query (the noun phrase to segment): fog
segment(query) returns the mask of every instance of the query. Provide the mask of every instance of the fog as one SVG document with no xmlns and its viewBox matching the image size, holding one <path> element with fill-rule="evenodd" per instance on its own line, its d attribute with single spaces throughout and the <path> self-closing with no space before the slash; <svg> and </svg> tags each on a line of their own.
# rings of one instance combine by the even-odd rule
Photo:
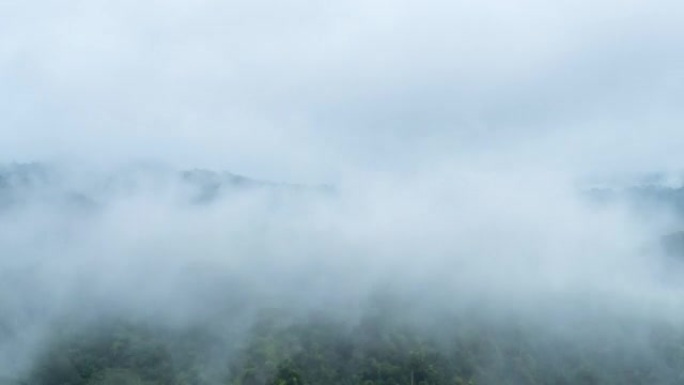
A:
<svg viewBox="0 0 684 385">
<path fill-rule="evenodd" d="M 311 314 L 323 314 L 351 326 L 360 322 L 379 293 L 403 302 L 401 316 L 412 323 L 431 325 L 448 313 L 499 324 L 515 322 L 538 335 L 552 335 L 592 344 L 595 337 L 625 349 L 643 338 L 614 331 L 617 324 L 646 334 L 655 325 L 676 325 L 683 318 L 681 277 L 668 264 L 657 242 L 662 235 L 676 230 L 680 219 L 654 209 L 645 214 L 620 201 L 597 205 L 583 190 L 561 176 L 520 169 L 506 173 L 468 166 L 437 170 L 399 179 L 382 178 L 360 179 L 335 188 L 276 184 L 248 180 L 236 184 L 234 176 L 197 170 L 195 180 L 170 168 L 137 166 L 94 174 L 73 168 L 38 165 L 7 165 L 3 175 L 2 245 L 3 371 L 10 377 L 29 369 L 53 333 L 64 329 L 63 322 L 77 328 L 105 317 L 122 317 L 180 330 L 197 326 L 220 331 L 233 343 L 242 340 L 263 311 L 283 311 L 283 322 L 298 322 Z M 216 194 L 206 197 L 216 178 L 225 182 Z"/>
<path fill-rule="evenodd" d="M 399 2 L 353 1 L 332 5 L 313 2 L 179 1 L 33 1 L 4 1 L 0 13 L 0 67 L 3 138 L 0 149 L 6 161 L 73 160 L 106 165 L 136 159 L 161 160 L 181 168 L 227 169 L 265 179 L 332 183 L 351 174 L 367 171 L 398 172 L 427 168 L 450 161 L 549 164 L 568 173 L 650 171 L 654 168 L 680 168 L 678 150 L 684 140 L 681 130 L 682 73 L 681 68 L 682 6 L 676 1 L 514 1 Z"/>
<path fill-rule="evenodd" d="M 642 203 L 642 197 L 622 197 L 620 188 L 654 186 L 644 175 L 660 174 L 656 188 L 675 193 L 681 190 L 684 78 L 680 49 L 684 41 L 684 7 L 675 1 L 454 1 L 349 1 L 342 3 L 250 1 L 9 1 L 0 4 L 0 342 L 0 377 L 17 378 L 30 371 L 60 325 L 87 325 L 107 316 L 129 318 L 177 329 L 199 326 L 221 331 L 228 341 L 242 341 L 263 311 L 283 310 L 291 323 L 316 312 L 350 325 L 359 324 L 381 293 L 401 302 L 406 320 L 430 329 L 443 314 L 471 315 L 480 322 L 517 323 L 536 333 L 648 352 L 639 334 L 663 323 L 681 331 L 684 306 L 679 262 L 667 258 L 659 243 L 661 236 L 681 230 L 681 215 L 670 202 Z M 615 197 L 598 203 L 589 190 L 595 186 L 619 186 Z M 633 334 L 609 334 L 620 323 Z"/>
</svg>

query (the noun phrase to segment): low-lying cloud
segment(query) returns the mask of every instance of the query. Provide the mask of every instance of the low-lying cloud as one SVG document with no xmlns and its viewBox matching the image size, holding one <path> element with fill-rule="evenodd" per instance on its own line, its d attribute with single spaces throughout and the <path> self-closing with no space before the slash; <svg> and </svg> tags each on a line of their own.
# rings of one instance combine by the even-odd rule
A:
<svg viewBox="0 0 684 385">
<path fill-rule="evenodd" d="M 678 50 L 684 38 L 683 7 L 674 1 L 487 1 L 425 2 L 350 1 L 343 3 L 248 1 L 36 1 L 6 1 L 0 7 L 0 161 L 6 165 L 0 178 L 0 334 L 0 373 L 12 376 L 30 366 L 59 321 L 115 313 L 180 327 L 231 318 L 237 335 L 263 309 L 286 308 L 293 313 L 323 312 L 353 323 L 376 292 L 388 291 L 430 314 L 480 309 L 499 321 L 518 316 L 525 324 L 573 335 L 574 320 L 592 330 L 607 330 L 615 318 L 677 324 L 683 315 L 677 263 L 670 266 L 657 244 L 660 236 L 679 229 L 682 220 L 668 206 L 652 205 L 645 211 L 622 199 L 597 204 L 581 186 L 587 181 L 627 180 L 647 172 L 661 173 L 669 180 L 680 180 L 684 138 L 681 105 L 684 77 Z M 238 172 L 268 183 L 208 172 L 180 173 L 197 167 Z M 43 166 L 11 166 L 12 162 L 44 161 Z"/>
<path fill-rule="evenodd" d="M 169 327 L 185 327 L 231 321 L 232 333 L 247 329 L 258 312 L 273 309 L 301 315 L 321 313 L 352 324 L 361 317 L 369 300 L 380 291 L 410 302 L 405 315 L 408 319 L 421 312 L 425 322 L 441 313 L 476 311 L 504 322 L 512 317 L 549 333 L 567 323 L 585 331 L 610 329 L 610 322 L 641 320 L 646 328 L 652 322 L 674 322 L 682 318 L 681 285 L 667 275 L 663 256 L 656 240 L 675 223 L 660 216 L 641 216 L 620 204 L 598 205 L 566 179 L 534 172 L 501 173 L 467 167 L 422 174 L 410 179 L 368 179 L 330 188 L 267 184 L 246 179 L 237 184 L 233 176 L 200 172 L 202 184 L 170 169 L 129 169 L 114 175 L 104 173 L 81 181 L 80 186 L 64 183 L 74 171 L 31 173 L 42 166 L 25 166 L 5 174 L 4 198 L 14 194 L 24 200 L 5 205 L 2 214 L 3 327 L 6 331 L 6 370 L 11 373 L 29 364 L 60 319 L 85 320 L 106 315 L 141 319 Z M 224 184 L 210 200 L 196 200 L 201 196 L 216 178 Z"/>
</svg>

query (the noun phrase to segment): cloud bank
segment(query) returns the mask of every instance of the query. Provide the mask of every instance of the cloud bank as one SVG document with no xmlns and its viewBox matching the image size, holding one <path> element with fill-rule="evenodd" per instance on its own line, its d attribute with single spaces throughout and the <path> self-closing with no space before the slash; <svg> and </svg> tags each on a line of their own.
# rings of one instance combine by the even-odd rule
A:
<svg viewBox="0 0 684 385">
<path fill-rule="evenodd" d="M 308 1 L 280 2 L 209 1 L 98 2 L 9 1 L 3 4 L 0 53 L 2 92 L 3 157 L 6 161 L 73 158 L 110 163 L 142 158 L 168 161 L 183 167 L 226 168 L 278 180 L 331 181 L 365 171 L 404 172 L 443 163 L 479 161 L 508 164 L 543 164 L 573 174 L 679 167 L 678 150 L 682 143 L 680 103 L 684 78 L 681 70 L 682 6 L 672 1 L 582 2 L 500 1 L 414 2 L 354 1 L 331 5 Z"/>
<path fill-rule="evenodd" d="M 417 308 L 456 312 L 473 307 L 493 312 L 498 320 L 517 315 L 530 324 L 559 329 L 577 318 L 604 331 L 614 319 L 643 319 L 676 324 L 682 317 L 681 285 L 672 279 L 652 241 L 681 225 L 681 219 L 661 211 L 644 216 L 621 204 L 594 205 L 576 188 L 582 180 L 619 178 L 652 171 L 677 175 L 682 165 L 684 77 L 680 48 L 684 42 L 684 7 L 675 1 L 434 1 L 348 1 L 343 3 L 252 1 L 9 1 L 0 4 L 0 162 L 43 161 L 58 168 L 42 176 L 11 169 L 0 187 L 18 198 L 0 211 L 0 293 L 6 349 L 0 349 L 1 372 L 15 373 L 29 365 L 56 321 L 75 310 L 78 318 L 117 311 L 178 326 L 220 318 L 217 314 L 242 314 L 245 326 L 259 309 L 285 306 L 302 312 L 323 311 L 354 322 L 370 295 L 381 287 L 412 301 Z M 211 204 L 188 203 L 194 193 L 174 170 L 197 167 L 231 171 L 274 182 L 335 185 L 324 191 L 281 185 L 225 191 Z M 148 167 L 122 166 L 149 160 Z"/>
</svg>

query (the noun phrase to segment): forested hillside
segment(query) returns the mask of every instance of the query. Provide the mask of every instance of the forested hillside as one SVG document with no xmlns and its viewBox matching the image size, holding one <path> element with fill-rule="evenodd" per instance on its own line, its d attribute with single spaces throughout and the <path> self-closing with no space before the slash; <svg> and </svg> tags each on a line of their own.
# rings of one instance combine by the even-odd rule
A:
<svg viewBox="0 0 684 385">
<path fill-rule="evenodd" d="M 401 323 L 401 308 L 391 314 L 366 318 L 354 325 L 317 316 L 294 323 L 280 321 L 278 314 L 263 315 L 245 336 L 231 341 L 207 329 L 170 330 L 152 325 L 109 320 L 86 328 L 62 333 L 42 352 L 36 364 L 20 383 L 40 385 L 163 385 L 217 384 L 234 385 L 292 385 L 305 384 L 378 385 L 554 384 L 562 385 L 625 384 L 681 384 L 684 380 L 684 336 L 678 326 L 655 324 L 647 326 L 625 323 L 598 327 L 589 340 L 582 330 L 560 333 L 502 322 L 493 323 L 460 317 L 429 322 L 440 328 L 428 330 L 423 326 Z M 573 325 L 579 329 L 593 326 L 581 323 Z"/>
</svg>

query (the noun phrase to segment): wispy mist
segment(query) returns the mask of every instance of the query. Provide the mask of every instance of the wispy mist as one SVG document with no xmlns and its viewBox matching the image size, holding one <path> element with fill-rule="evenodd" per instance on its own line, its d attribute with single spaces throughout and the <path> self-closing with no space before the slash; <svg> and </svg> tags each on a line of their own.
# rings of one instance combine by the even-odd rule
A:
<svg viewBox="0 0 684 385">
<path fill-rule="evenodd" d="M 401 317 L 428 326 L 445 314 L 476 314 L 487 322 L 506 323 L 513 319 L 538 333 L 588 341 L 614 328 L 615 322 L 642 328 L 678 322 L 682 317 L 681 284 L 667 276 L 664 255 L 656 242 L 675 222 L 656 215 L 644 216 L 619 203 L 596 205 L 588 194 L 559 177 L 535 173 L 500 173 L 466 167 L 461 170 L 437 170 L 407 179 L 369 179 L 331 188 L 270 184 L 208 171 L 177 172 L 171 169 L 135 167 L 79 179 L 73 170 L 30 165 L 6 167 L 3 179 L 2 245 L 3 300 L 5 343 L 2 352 L 8 373 L 26 369 L 65 319 L 76 325 L 105 317 L 122 317 L 180 329 L 202 325 L 240 342 L 262 311 L 280 311 L 296 318 L 321 313 L 350 325 L 360 322 L 378 292 L 406 302 Z M 621 333 L 607 343 L 631 344 Z"/>
<path fill-rule="evenodd" d="M 56 334 L 117 316 L 174 329 L 204 328 L 226 338 L 220 345 L 233 353 L 265 312 L 278 312 L 291 325 L 310 314 L 323 314 L 351 328 L 362 323 L 377 303 L 398 301 L 402 319 L 435 335 L 450 334 L 440 316 L 468 318 L 470 323 L 519 324 L 531 335 L 617 348 L 651 358 L 647 336 L 652 327 L 669 325 L 679 334 L 683 311 L 679 261 L 661 248 L 660 237 L 681 230 L 681 213 L 684 77 L 679 49 L 684 41 L 684 8 L 674 1 L 493 1 L 420 2 L 352 1 L 341 3 L 251 1 L 7 1 L 0 4 L 0 238 L 0 380 L 30 372 Z"/>
</svg>

